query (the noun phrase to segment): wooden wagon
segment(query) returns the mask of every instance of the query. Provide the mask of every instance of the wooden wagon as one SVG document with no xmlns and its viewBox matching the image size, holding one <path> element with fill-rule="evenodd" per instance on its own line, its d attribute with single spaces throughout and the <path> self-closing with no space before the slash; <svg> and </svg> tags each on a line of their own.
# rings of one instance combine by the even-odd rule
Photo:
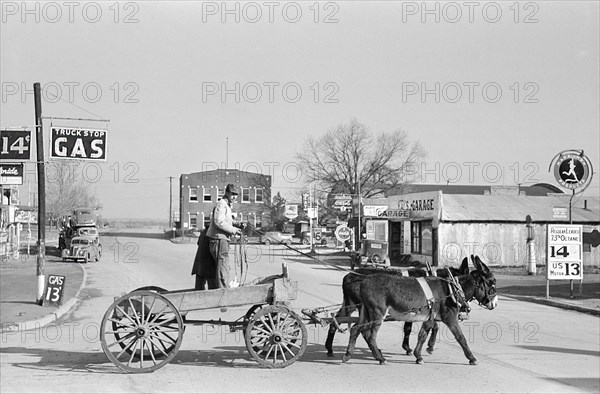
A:
<svg viewBox="0 0 600 394">
<path fill-rule="evenodd" d="M 285 265 L 282 274 L 257 280 L 248 285 L 235 288 L 208 290 L 186 290 L 170 291 L 152 286 L 137 289 L 115 300 L 105 313 L 101 323 L 100 336 L 102 348 L 109 359 L 118 367 L 128 372 L 143 373 L 155 371 L 170 362 L 176 355 L 181 344 L 186 325 L 226 325 L 233 331 L 243 329 L 246 347 L 251 357 L 262 366 L 273 368 L 283 368 L 293 363 L 304 354 L 307 344 L 307 329 L 301 318 L 289 308 L 288 301 L 296 299 L 298 282 L 289 280 Z M 187 312 L 217 308 L 237 307 L 251 305 L 245 315 L 234 321 L 210 320 L 192 320 L 187 318 Z"/>
</svg>

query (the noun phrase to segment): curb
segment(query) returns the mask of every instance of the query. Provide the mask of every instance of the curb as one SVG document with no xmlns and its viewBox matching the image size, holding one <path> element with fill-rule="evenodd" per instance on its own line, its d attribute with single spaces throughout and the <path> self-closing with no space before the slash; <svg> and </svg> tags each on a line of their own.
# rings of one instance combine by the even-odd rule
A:
<svg viewBox="0 0 600 394">
<path fill-rule="evenodd" d="M 548 306 L 556 307 L 569 310 L 600 316 L 600 310 L 598 309 L 590 308 L 553 300 L 531 296 L 510 295 L 502 294 L 500 295 L 522 301 L 531 302 Z"/>
<path fill-rule="evenodd" d="M 26 331 L 38 329 L 47 325 L 58 319 L 66 314 L 80 301 L 79 296 L 82 290 L 85 288 L 87 280 L 87 271 L 80 263 L 79 266 L 83 273 L 82 283 L 74 296 L 68 300 L 55 311 L 45 316 L 38 319 L 16 323 L 8 323 L 0 326 L 0 333 Z"/>
</svg>

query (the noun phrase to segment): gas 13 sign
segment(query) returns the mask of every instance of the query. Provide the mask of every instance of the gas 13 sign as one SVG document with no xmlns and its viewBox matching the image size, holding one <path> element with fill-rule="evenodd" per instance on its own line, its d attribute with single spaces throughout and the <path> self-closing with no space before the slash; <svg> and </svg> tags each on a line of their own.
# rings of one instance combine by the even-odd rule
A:
<svg viewBox="0 0 600 394">
<path fill-rule="evenodd" d="M 51 132 L 51 158 L 87 160 L 106 160 L 106 144 L 107 134 L 106 130 L 96 129 L 86 129 L 59 127 L 52 127 Z"/>
<path fill-rule="evenodd" d="M 547 231 L 547 280 L 560 279 L 583 279 L 582 242 L 583 237 L 581 225 L 558 225 L 548 224 Z"/>
</svg>

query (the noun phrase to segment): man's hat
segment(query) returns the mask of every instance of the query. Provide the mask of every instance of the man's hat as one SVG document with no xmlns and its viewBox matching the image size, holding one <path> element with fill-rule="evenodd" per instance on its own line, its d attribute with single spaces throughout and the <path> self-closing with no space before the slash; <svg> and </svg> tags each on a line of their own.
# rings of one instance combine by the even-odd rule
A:
<svg viewBox="0 0 600 394">
<path fill-rule="evenodd" d="M 233 184 L 228 184 L 226 187 L 225 191 L 226 193 L 235 194 L 239 194 L 239 191 L 237 187 Z"/>
</svg>

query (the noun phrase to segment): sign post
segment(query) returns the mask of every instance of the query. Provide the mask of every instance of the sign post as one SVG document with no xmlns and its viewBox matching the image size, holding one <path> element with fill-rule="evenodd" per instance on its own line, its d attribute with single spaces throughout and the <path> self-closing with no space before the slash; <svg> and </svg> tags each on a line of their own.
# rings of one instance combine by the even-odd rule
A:
<svg viewBox="0 0 600 394">
<path fill-rule="evenodd" d="M 547 262 L 547 275 L 546 298 L 549 299 L 549 286 L 550 280 L 571 280 L 571 297 L 573 296 L 572 291 L 572 281 L 575 279 L 583 280 L 582 240 L 583 238 L 582 225 L 547 224 L 547 248 L 546 252 Z"/>
</svg>

